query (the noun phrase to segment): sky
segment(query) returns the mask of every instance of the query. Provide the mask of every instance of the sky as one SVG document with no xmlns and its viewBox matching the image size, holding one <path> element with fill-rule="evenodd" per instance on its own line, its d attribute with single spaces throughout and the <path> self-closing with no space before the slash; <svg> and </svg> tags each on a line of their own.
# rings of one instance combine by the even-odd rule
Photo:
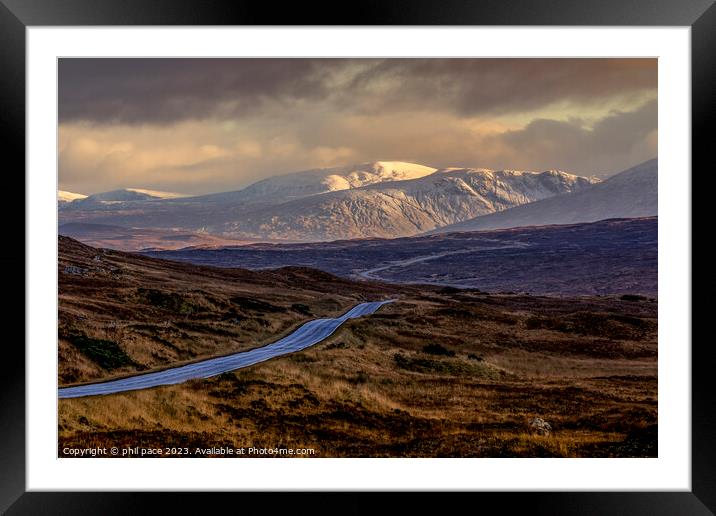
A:
<svg viewBox="0 0 716 516">
<path fill-rule="evenodd" d="M 144 188 L 189 194 L 236 190 L 265 177 L 297 171 L 373 161 L 407 161 L 435 167 L 479 167 L 528 170 L 559 169 L 586 176 L 606 177 L 657 156 L 657 59 L 149 59 L 64 59 L 59 60 L 59 189 L 88 194 L 122 188 Z"/>
</svg>

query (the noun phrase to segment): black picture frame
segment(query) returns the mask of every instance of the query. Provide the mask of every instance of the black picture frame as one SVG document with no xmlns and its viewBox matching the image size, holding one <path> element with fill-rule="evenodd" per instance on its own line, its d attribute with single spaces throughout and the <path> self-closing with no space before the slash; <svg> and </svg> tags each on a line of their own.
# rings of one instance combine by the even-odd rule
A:
<svg viewBox="0 0 716 516">
<path fill-rule="evenodd" d="M 2 202 L 5 239 L 15 245 L 0 256 L 4 271 L 25 271 L 25 228 L 16 221 L 21 209 L 24 214 L 25 126 L 25 28 L 32 26 L 195 25 L 524 25 L 691 26 L 692 51 L 692 169 L 705 168 L 711 145 L 708 128 L 715 127 L 716 107 L 713 93 L 716 82 L 716 7 L 713 0 L 603 0 L 597 3 L 571 0 L 529 0 L 445 1 L 411 0 L 391 1 L 369 0 L 352 10 L 341 4 L 285 3 L 278 6 L 262 2 L 204 0 L 0 0 L 0 127 L 4 136 L 0 142 L 5 167 L 4 182 L 14 193 L 15 203 Z M 26 492 L 25 391 L 25 352 L 17 340 L 25 336 L 19 322 L 25 313 L 24 279 L 18 273 L 5 273 L 6 297 L 13 296 L 3 311 L 6 330 L 15 327 L 16 338 L 5 337 L 5 353 L 0 362 L 0 511 L 10 514 L 140 514 L 153 511 L 152 504 L 159 502 L 164 513 L 206 512 L 210 497 L 211 505 L 226 502 L 232 494 L 200 493 L 70 493 Z M 692 492 L 476 493 L 480 503 L 498 504 L 502 513 L 524 508 L 533 514 L 713 514 L 716 510 L 716 402 L 711 394 L 711 372 L 715 361 L 710 359 L 709 340 L 693 340 L 692 352 Z M 335 513 L 336 507 L 319 499 L 317 493 L 300 493 L 298 499 L 272 495 L 271 509 Z M 360 513 L 371 509 L 376 502 L 370 496 L 350 494 L 341 502 L 341 512 Z M 412 494 L 409 502 L 426 509 L 431 506 L 422 494 Z M 253 494 L 241 494 L 241 503 L 248 507 L 259 501 Z M 692 220 L 707 220 L 697 217 L 698 191 L 693 189 Z M 701 290 L 713 286 L 713 280 L 702 283 Z"/>
</svg>

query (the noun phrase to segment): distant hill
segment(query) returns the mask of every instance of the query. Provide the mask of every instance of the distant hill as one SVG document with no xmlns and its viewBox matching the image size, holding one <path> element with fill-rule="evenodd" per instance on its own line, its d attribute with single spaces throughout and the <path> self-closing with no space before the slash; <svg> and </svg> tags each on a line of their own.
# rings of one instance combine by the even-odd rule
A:
<svg viewBox="0 0 716 516">
<path fill-rule="evenodd" d="M 156 259 L 141 255 L 91 247 L 61 235 L 58 240 L 58 282 L 59 290 L 58 335 L 59 383 L 63 384 L 98 379 L 220 354 L 244 350 L 273 341 L 280 334 L 311 318 L 336 316 L 364 299 L 378 300 L 396 296 L 400 292 L 411 292 L 410 288 L 372 282 L 353 281 L 313 269 L 290 267 L 272 271 L 251 271 L 243 269 L 219 269 Z"/>
<path fill-rule="evenodd" d="M 240 240 L 323 241 L 342 238 L 384 237 L 389 238 L 414 235 L 445 225 L 568 192 L 580 191 L 597 181 L 556 170 L 540 172 L 506 170 L 498 171 L 481 168 L 450 168 L 438 170 L 414 163 L 378 161 L 337 168 L 309 170 L 265 179 L 238 191 L 183 198 L 169 198 L 134 189 L 97 194 L 61 207 L 59 216 L 61 224 L 77 222 L 103 224 L 136 228 L 175 229 Z"/>
<path fill-rule="evenodd" d="M 255 269 L 279 267 L 291 264 L 315 268 L 346 277 L 380 280 L 398 283 L 419 283 L 461 288 L 475 288 L 492 292 L 523 292 L 554 295 L 623 294 L 657 295 L 658 222 L 656 217 L 628 219 L 613 219 L 591 223 L 547 226 L 536 226 L 476 232 L 458 232 L 394 239 L 361 239 L 299 244 L 257 244 L 232 248 L 210 249 L 186 249 L 148 254 L 161 258 L 222 267 L 243 267 Z"/>
<path fill-rule="evenodd" d="M 153 200 L 174 199 L 183 197 L 187 197 L 183 194 L 143 189 L 127 188 L 94 194 L 82 198 L 72 207 L 86 207 L 92 204 L 105 204 Z"/>
<path fill-rule="evenodd" d="M 58 201 L 60 204 L 67 203 L 87 198 L 87 195 L 77 193 L 60 190 L 58 190 Z"/>
<path fill-rule="evenodd" d="M 567 192 L 578 191 L 590 185 L 592 180 L 559 171 L 548 171 L 539 173 L 522 171 L 495 171 L 487 169 L 441 169 L 418 179 L 379 183 L 316 195 L 250 212 L 217 228 L 223 234 L 241 238 L 265 238 L 301 241 L 321 241 L 337 239 L 375 237 L 390 238 L 414 235 L 437 227 Z"/>
<path fill-rule="evenodd" d="M 59 225 L 58 231 L 59 235 L 71 237 L 91 246 L 109 248 L 124 251 L 137 251 L 150 249 L 161 250 L 177 249 L 193 246 L 205 246 L 209 247 L 246 244 L 252 242 L 223 238 L 190 231 L 171 229 L 139 228 L 131 228 L 113 225 L 76 222 Z"/>
<path fill-rule="evenodd" d="M 430 233 L 446 233 L 458 231 L 472 231 L 555 224 L 565 224 L 596 221 L 613 218 L 645 217 L 658 215 L 658 160 L 653 159 L 617 174 L 600 183 L 592 185 L 579 191 L 567 193 L 508 209 L 498 213 L 480 216 L 471 219 L 437 228 Z"/>
<path fill-rule="evenodd" d="M 413 163 L 393 161 L 377 161 L 339 167 L 306 170 L 267 178 L 252 184 L 242 190 L 194 197 L 190 201 L 201 203 L 222 203 L 258 205 L 267 204 L 273 205 L 302 198 L 331 192 L 354 189 L 373 184 L 393 182 L 419 178 L 434 173 L 437 169 Z"/>
</svg>

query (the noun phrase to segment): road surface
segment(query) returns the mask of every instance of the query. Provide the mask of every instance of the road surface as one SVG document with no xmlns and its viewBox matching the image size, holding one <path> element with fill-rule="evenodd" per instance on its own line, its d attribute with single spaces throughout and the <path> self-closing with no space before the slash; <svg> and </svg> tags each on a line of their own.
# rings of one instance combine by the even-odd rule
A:
<svg viewBox="0 0 716 516">
<path fill-rule="evenodd" d="M 358 278 L 396 283 L 405 283 L 426 284 L 442 286 L 450 286 L 460 288 L 473 288 L 473 285 L 466 285 L 462 283 L 453 283 L 437 281 L 426 278 L 416 278 L 408 280 L 387 279 L 376 274 L 390 269 L 397 268 L 407 267 L 414 264 L 454 255 L 474 253 L 483 251 L 530 247 L 529 245 L 521 242 L 515 242 L 511 244 L 488 247 L 475 247 L 419 256 L 397 261 L 389 262 L 383 265 L 354 273 Z"/>
<path fill-rule="evenodd" d="M 226 372 L 246 367 L 280 356 L 299 351 L 316 344 L 331 335 L 341 324 L 350 319 L 372 314 L 383 305 L 392 300 L 360 303 L 338 318 L 318 319 L 307 322 L 289 335 L 271 344 L 247 351 L 201 361 L 160 371 L 98 383 L 62 388 L 58 390 L 58 398 L 74 398 L 87 396 L 102 395 L 180 383 L 193 379 L 207 378 Z"/>
</svg>

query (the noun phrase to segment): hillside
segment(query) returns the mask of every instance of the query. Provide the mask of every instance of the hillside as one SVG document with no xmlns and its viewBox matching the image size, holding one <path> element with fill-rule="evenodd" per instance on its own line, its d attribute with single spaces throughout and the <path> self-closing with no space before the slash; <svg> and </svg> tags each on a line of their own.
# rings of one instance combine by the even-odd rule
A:
<svg viewBox="0 0 716 516">
<path fill-rule="evenodd" d="M 278 204 L 297 199 L 330 192 L 354 189 L 373 184 L 416 179 L 434 173 L 437 169 L 413 163 L 390 161 L 376 161 L 340 167 L 307 170 L 268 178 L 254 183 L 240 191 L 216 194 L 193 198 L 198 202 L 208 202 L 262 204 Z"/>
<path fill-rule="evenodd" d="M 59 239 L 59 379 L 61 384 L 100 378 L 254 347 L 311 318 L 335 315 L 362 300 L 373 300 L 398 293 L 399 287 L 345 280 L 320 271 L 296 267 L 257 272 L 240 269 L 220 269 L 173 262 L 87 246 L 62 235 Z"/>
<path fill-rule="evenodd" d="M 559 295 L 610 294 L 631 293 L 653 295 L 657 294 L 658 222 L 656 217 L 628 219 L 614 219 L 591 223 L 548 226 L 537 226 L 477 232 L 460 232 L 393 239 L 363 239 L 301 244 L 259 244 L 213 249 L 199 248 L 147 253 L 160 258 L 224 267 L 245 267 L 255 269 L 293 264 L 316 268 L 346 277 L 370 278 L 401 283 L 416 283 L 475 288 L 492 292 L 509 291 Z"/>
<path fill-rule="evenodd" d="M 92 246 L 132 252 L 153 249 L 169 250 L 184 248 L 192 246 L 225 246 L 246 244 L 251 242 L 218 237 L 204 233 L 171 229 L 139 228 L 131 228 L 113 225 L 76 222 L 71 222 L 58 226 L 58 235 L 67 236 Z"/>
<path fill-rule="evenodd" d="M 59 385 L 136 373 L 271 343 L 306 320 L 335 314 L 363 299 L 397 299 L 376 314 L 347 322 L 325 340 L 308 349 L 217 376 L 174 385 L 107 395 L 58 400 L 58 456 L 68 456 L 68 448 L 133 447 L 187 450 L 185 456 L 227 456 L 204 450 L 214 447 L 310 448 L 316 457 L 650 457 L 657 455 L 657 301 L 638 296 L 558 297 L 492 294 L 432 286 L 394 286 L 367 281 L 355 282 L 302 266 L 258 271 L 199 266 L 92 248 L 61 236 L 59 272 Z M 538 435 L 531 422 L 538 416 L 551 424 L 551 435 Z"/>
<path fill-rule="evenodd" d="M 486 169 L 444 169 L 418 179 L 368 185 L 360 188 L 327 193 L 247 213 L 242 217 L 216 228 L 217 232 L 237 238 L 263 238 L 276 240 L 313 241 L 367 237 L 390 238 L 409 236 L 481 214 L 491 213 L 565 192 L 578 191 L 591 184 L 588 179 L 557 171 L 550 171 L 539 173 L 516 171 L 494 171 Z"/>
<path fill-rule="evenodd" d="M 87 196 L 83 194 L 60 190 L 58 190 L 58 201 L 60 205 L 78 200 L 85 199 Z"/>
<path fill-rule="evenodd" d="M 427 290 L 408 294 L 369 317 L 349 321 L 325 341 L 303 351 L 210 378 L 175 385 L 95 397 L 59 400 L 58 455 L 67 456 L 66 448 L 109 447 L 181 448 L 190 457 L 227 455 L 198 451 L 214 447 L 311 448 L 313 457 L 652 457 L 657 455 L 657 303 L 646 299 L 603 297 L 549 298 L 534 296 L 486 295 L 475 291 Z M 538 416 L 552 425 L 551 436 L 537 435 L 529 422 Z M 147 325 L 160 327 L 168 313 L 146 308 Z M 177 328 L 174 335 L 165 335 L 166 342 L 183 346 L 176 318 L 169 315 L 169 328 Z M 268 321 L 281 314 L 277 312 L 263 317 Z"/>
<path fill-rule="evenodd" d="M 344 238 L 381 237 L 390 238 L 413 235 L 456 222 L 568 192 L 580 191 L 592 184 L 593 180 L 558 171 L 533 172 L 468 168 L 435 169 L 416 164 L 399 162 L 373 162 L 339 168 L 312 170 L 268 178 L 239 191 L 184 198 L 146 198 L 136 191 L 110 192 L 60 206 L 60 224 L 86 223 L 138 228 L 168 229 L 194 232 L 238 240 L 281 241 L 321 241 Z M 100 242 L 87 239 L 86 243 L 95 245 Z"/>
<path fill-rule="evenodd" d="M 471 231 L 555 224 L 566 224 L 595 221 L 613 218 L 626 218 L 656 216 L 658 212 L 658 161 L 654 159 L 638 165 L 582 190 L 552 197 L 528 204 L 511 208 L 502 212 L 482 216 L 437 228 L 431 233 L 446 233 L 458 231 Z"/>
<path fill-rule="evenodd" d="M 98 193 L 90 195 L 78 200 L 79 201 L 72 205 L 72 209 L 84 209 L 91 208 L 92 205 L 106 205 L 119 204 L 128 202 L 147 201 L 153 201 L 169 199 L 174 199 L 186 197 L 182 194 L 143 189 L 128 188 Z"/>
</svg>

